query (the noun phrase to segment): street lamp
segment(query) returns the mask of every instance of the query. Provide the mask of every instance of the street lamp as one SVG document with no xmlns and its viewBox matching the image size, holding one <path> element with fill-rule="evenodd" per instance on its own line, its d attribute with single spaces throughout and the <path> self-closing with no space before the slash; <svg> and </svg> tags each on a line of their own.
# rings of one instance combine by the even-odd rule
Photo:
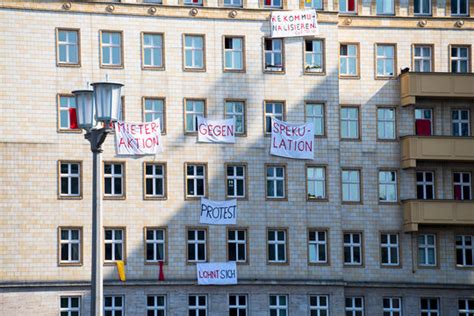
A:
<svg viewBox="0 0 474 316">
<path fill-rule="evenodd" d="M 93 155 L 92 199 L 92 259 L 91 292 L 91 316 L 102 316 L 103 312 L 103 288 L 102 265 L 102 210 L 101 195 L 102 193 L 101 182 L 98 178 L 101 174 L 102 162 L 102 146 L 107 136 L 111 131 L 110 124 L 118 120 L 121 113 L 121 89 L 124 84 L 109 82 L 97 82 L 91 84 L 94 90 L 80 90 L 72 91 L 76 98 L 77 118 L 79 128 L 83 129 L 87 132 L 84 137 L 89 141 Z"/>
</svg>

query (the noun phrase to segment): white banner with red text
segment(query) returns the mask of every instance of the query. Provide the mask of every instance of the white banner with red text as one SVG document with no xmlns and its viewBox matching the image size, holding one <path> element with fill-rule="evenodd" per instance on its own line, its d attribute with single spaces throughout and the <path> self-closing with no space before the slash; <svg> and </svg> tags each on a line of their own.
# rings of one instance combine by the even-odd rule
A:
<svg viewBox="0 0 474 316">
<path fill-rule="evenodd" d="M 272 118 L 271 127 L 271 149 L 270 151 L 271 155 L 299 159 L 314 159 L 314 127 L 313 123 L 297 124 L 288 123 L 274 118 Z"/>
<path fill-rule="evenodd" d="M 116 150 L 117 155 L 154 155 L 163 152 L 163 148 L 161 140 L 161 136 L 160 119 L 154 121 L 145 123 L 129 123 L 120 121 L 114 122 Z"/>
<path fill-rule="evenodd" d="M 314 10 L 299 10 L 295 11 L 273 11 L 271 14 L 271 37 L 277 38 L 288 37 L 312 36 L 319 34 L 319 27 L 317 22 L 316 11 Z"/>
<path fill-rule="evenodd" d="M 201 116 L 197 116 L 198 128 L 198 142 L 217 143 L 235 143 L 235 119 L 213 120 L 209 120 Z"/>
<path fill-rule="evenodd" d="M 237 212 L 237 201 L 236 199 L 224 201 L 214 201 L 203 198 L 201 200 L 201 206 L 200 223 L 203 224 L 226 225 L 232 224 L 236 224 Z"/>
<path fill-rule="evenodd" d="M 198 285 L 228 285 L 237 284 L 237 273 L 236 262 L 224 262 L 220 263 L 197 263 L 197 271 Z"/>
</svg>

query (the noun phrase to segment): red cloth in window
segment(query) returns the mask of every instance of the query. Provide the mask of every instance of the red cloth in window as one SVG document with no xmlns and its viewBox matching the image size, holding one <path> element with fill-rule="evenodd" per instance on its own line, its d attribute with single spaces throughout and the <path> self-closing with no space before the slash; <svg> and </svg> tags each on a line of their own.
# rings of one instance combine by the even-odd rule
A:
<svg viewBox="0 0 474 316">
<path fill-rule="evenodd" d="M 265 4 L 266 6 L 270 6 L 271 4 L 271 0 L 265 0 Z"/>
<path fill-rule="evenodd" d="M 460 185 L 455 185 L 454 188 L 454 199 L 457 200 L 462 200 L 461 187 Z"/>
<path fill-rule="evenodd" d="M 354 12 L 355 10 L 355 0 L 348 0 L 348 11 Z"/>
<path fill-rule="evenodd" d="M 193 3 L 199 3 L 199 0 L 193 0 Z"/>
<path fill-rule="evenodd" d="M 159 281 L 163 281 L 165 280 L 164 276 L 163 267 L 163 261 L 159 261 Z"/>
<path fill-rule="evenodd" d="M 70 124 L 69 128 L 72 129 L 78 129 L 77 118 L 76 109 L 74 108 L 69 108 L 69 116 Z"/>
<path fill-rule="evenodd" d="M 431 136 L 431 121 L 426 119 L 417 119 L 415 125 L 416 123 L 416 135 L 421 136 Z"/>
</svg>

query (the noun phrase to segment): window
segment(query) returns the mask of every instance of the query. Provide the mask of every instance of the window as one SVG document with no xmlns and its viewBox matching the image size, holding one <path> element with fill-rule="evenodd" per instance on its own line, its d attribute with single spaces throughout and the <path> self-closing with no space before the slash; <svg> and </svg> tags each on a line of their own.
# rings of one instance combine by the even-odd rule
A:
<svg viewBox="0 0 474 316">
<path fill-rule="evenodd" d="M 458 300 L 459 316 L 470 316 L 474 314 L 474 299 L 460 299 Z"/>
<path fill-rule="evenodd" d="M 163 57 L 163 34 L 151 33 L 143 33 L 143 68 L 164 68 Z"/>
<path fill-rule="evenodd" d="M 60 197 L 81 197 L 81 162 L 60 162 L 60 185 L 59 183 L 60 191 Z"/>
<path fill-rule="evenodd" d="M 453 136 L 470 136 L 470 111 L 466 109 L 465 110 L 455 109 L 457 110 L 452 110 L 452 130 Z"/>
<path fill-rule="evenodd" d="M 235 7 L 242 7 L 242 0 L 224 0 L 224 6 Z"/>
<path fill-rule="evenodd" d="M 434 172 L 428 171 L 417 171 L 416 174 L 417 195 L 417 199 L 430 200 L 434 199 L 435 195 L 434 186 Z"/>
<path fill-rule="evenodd" d="M 203 4 L 203 0 L 183 0 L 183 3 L 186 5 L 191 5 L 202 6 Z"/>
<path fill-rule="evenodd" d="M 81 314 L 81 297 L 79 296 L 61 296 L 60 299 L 60 316 L 80 316 Z"/>
<path fill-rule="evenodd" d="M 124 307 L 124 297 L 122 296 L 105 296 L 104 299 L 104 315 L 107 316 L 122 316 L 125 314 Z"/>
<path fill-rule="evenodd" d="M 345 316 L 363 316 L 364 314 L 364 302 L 362 297 L 346 297 L 345 300 Z"/>
<path fill-rule="evenodd" d="M 151 122 L 159 119 L 160 121 L 161 132 L 164 133 L 166 129 L 165 128 L 165 100 L 158 98 L 144 98 L 144 122 Z"/>
<path fill-rule="evenodd" d="M 287 234 L 286 230 L 282 229 L 276 230 L 278 229 L 271 229 L 267 231 L 268 255 L 268 262 L 273 263 L 283 263 L 287 262 L 286 249 L 286 234 Z"/>
<path fill-rule="evenodd" d="M 309 103 L 309 102 L 305 104 L 306 112 L 306 122 L 312 122 L 314 126 L 314 135 L 317 136 L 324 136 L 325 134 L 325 115 L 324 104 L 318 103 Z"/>
<path fill-rule="evenodd" d="M 74 96 L 68 95 L 59 95 L 59 131 L 72 130 L 80 131 L 80 130 L 77 124 L 76 111 L 76 100 Z"/>
<path fill-rule="evenodd" d="M 158 163 L 145 163 L 145 198 L 165 198 L 165 165 Z"/>
<path fill-rule="evenodd" d="M 122 54 L 122 32 L 117 32 L 101 31 L 101 66 L 106 67 L 123 67 Z"/>
<path fill-rule="evenodd" d="M 267 8 L 282 8 L 282 0 L 264 0 L 264 7 Z"/>
<path fill-rule="evenodd" d="M 360 170 L 342 170 L 342 202 L 361 202 L 360 189 Z"/>
<path fill-rule="evenodd" d="M 270 312 L 270 316 L 284 316 L 288 315 L 288 299 L 287 295 L 270 295 L 269 299 L 270 301 L 269 308 Z"/>
<path fill-rule="evenodd" d="M 396 67 L 395 62 L 395 45 L 377 44 L 376 47 L 376 77 L 395 77 L 395 71 Z"/>
<path fill-rule="evenodd" d="M 188 298 L 188 316 L 207 316 L 207 296 L 205 295 L 189 295 Z"/>
<path fill-rule="evenodd" d="M 232 229 L 227 231 L 228 237 L 227 242 L 228 252 L 227 250 L 228 256 L 228 261 L 245 262 L 247 261 L 247 231 L 244 229 Z"/>
<path fill-rule="evenodd" d="M 344 247 L 344 265 L 362 265 L 362 233 L 343 233 Z"/>
<path fill-rule="evenodd" d="M 206 176 L 207 172 L 205 164 L 185 164 L 186 174 L 186 198 L 191 198 L 204 197 L 206 194 Z"/>
<path fill-rule="evenodd" d="M 454 199 L 457 200 L 471 200 L 471 173 L 469 172 L 454 172 L 453 175 L 454 195 Z"/>
<path fill-rule="evenodd" d="M 470 66 L 470 62 L 469 60 L 470 56 L 469 47 L 463 46 L 450 46 L 451 55 L 450 56 L 451 68 L 451 72 L 456 73 L 465 73 L 469 72 Z"/>
<path fill-rule="evenodd" d="M 421 316 L 440 316 L 439 306 L 439 302 L 438 298 L 422 298 L 421 297 L 420 302 L 421 310 L 420 308 Z"/>
<path fill-rule="evenodd" d="M 359 109 L 356 107 L 341 107 L 341 139 L 359 139 Z"/>
<path fill-rule="evenodd" d="M 124 229 L 118 228 L 119 229 L 105 228 L 105 262 L 119 261 L 124 260 L 124 247 L 125 233 Z"/>
<path fill-rule="evenodd" d="M 356 2 L 356 0 L 342 0 L 340 1 L 339 2 L 339 12 L 342 13 L 357 13 Z"/>
<path fill-rule="evenodd" d="M 229 71 L 240 71 L 244 70 L 244 37 L 229 37 L 225 36 L 224 39 L 224 59 L 225 57 L 224 66 L 224 70 Z"/>
<path fill-rule="evenodd" d="M 166 233 L 165 229 L 161 228 L 146 228 L 145 231 L 146 263 L 155 263 L 161 261 L 165 261 L 166 255 L 166 251 L 165 247 L 166 243 Z"/>
<path fill-rule="evenodd" d="M 323 0 L 305 0 L 304 2 L 304 6 L 305 8 L 309 8 L 317 10 L 323 10 Z"/>
<path fill-rule="evenodd" d="M 340 76 L 346 76 L 351 77 L 358 76 L 358 44 L 340 44 Z M 343 3 L 345 1 L 356 1 L 354 0 L 343 0 L 339 3 Z"/>
<path fill-rule="evenodd" d="M 285 166 L 266 166 L 266 197 L 269 199 L 284 199 L 286 196 L 286 186 L 285 184 L 286 170 Z"/>
<path fill-rule="evenodd" d="M 310 316 L 328 316 L 329 314 L 329 300 L 327 295 L 312 295 L 309 297 L 310 303 Z"/>
<path fill-rule="evenodd" d="M 433 267 L 437 265 L 436 242 L 436 234 L 420 234 L 417 236 L 418 244 L 418 265 L 422 267 Z"/>
<path fill-rule="evenodd" d="M 432 110 L 430 109 L 415 109 L 415 123 L 416 135 L 421 136 L 429 136 L 433 134 L 432 114 Z"/>
<path fill-rule="evenodd" d="M 399 266 L 399 245 L 398 234 L 381 234 L 381 264 L 384 266 Z"/>
<path fill-rule="evenodd" d="M 319 200 L 327 198 L 326 193 L 326 167 L 308 166 L 306 168 L 307 190 L 307 200 Z"/>
<path fill-rule="evenodd" d="M 468 15 L 469 13 L 469 0 L 452 0 L 451 3 L 451 15 Z"/>
<path fill-rule="evenodd" d="M 274 118 L 280 120 L 284 120 L 285 115 L 284 114 L 284 110 L 285 106 L 284 102 L 270 101 L 265 101 L 265 133 L 267 134 L 271 134 L 271 122 L 272 118 Z"/>
<path fill-rule="evenodd" d="M 392 0 L 377 0 L 376 3 L 376 11 L 377 15 L 393 15 L 394 13 L 394 1 Z"/>
<path fill-rule="evenodd" d="M 58 65 L 79 65 L 79 30 L 63 29 L 57 29 L 57 51 Z"/>
<path fill-rule="evenodd" d="M 246 194 L 246 165 L 232 165 L 228 164 L 230 165 L 226 165 L 226 186 L 227 190 L 226 192 L 226 196 L 232 198 L 245 198 Z"/>
<path fill-rule="evenodd" d="M 149 3 L 162 4 L 162 0 L 143 0 L 144 3 Z"/>
<path fill-rule="evenodd" d="M 122 163 L 104 163 L 104 192 L 105 197 L 124 197 L 124 173 L 125 165 Z"/>
<path fill-rule="evenodd" d="M 225 100 L 225 119 L 235 118 L 235 131 L 236 135 L 246 135 L 246 119 L 245 102 L 236 100 Z"/>
<path fill-rule="evenodd" d="M 147 298 L 147 316 L 165 316 L 166 314 L 166 296 L 164 295 L 148 295 Z"/>
<path fill-rule="evenodd" d="M 383 316 L 400 316 L 402 315 L 401 302 L 401 298 L 391 298 L 393 297 L 388 298 L 384 297 L 386 298 L 383 298 Z"/>
<path fill-rule="evenodd" d="M 398 200 L 397 193 L 397 175 L 395 171 L 379 171 L 379 202 L 395 202 Z"/>
<path fill-rule="evenodd" d="M 324 73 L 324 41 L 320 39 L 316 39 L 314 40 L 305 40 L 305 71 L 309 73 Z M 321 2 L 321 0 L 310 0 L 314 2 L 317 1 Z M 304 2 L 307 4 L 307 1 Z"/>
<path fill-rule="evenodd" d="M 422 45 L 415 45 L 414 48 L 414 64 L 415 72 L 431 72 L 432 70 L 432 46 Z"/>
<path fill-rule="evenodd" d="M 188 262 L 205 262 L 207 259 L 207 248 L 206 250 L 207 244 L 207 231 L 204 229 L 187 229 L 187 254 L 188 252 L 187 258 Z"/>
<path fill-rule="evenodd" d="M 456 243 L 456 265 L 463 267 L 474 267 L 474 244 L 473 242 L 474 236 L 466 235 L 457 235 L 455 239 Z"/>
<path fill-rule="evenodd" d="M 185 133 L 193 133 L 197 132 L 197 116 L 205 117 L 205 100 L 201 100 L 185 99 Z"/>
<path fill-rule="evenodd" d="M 264 38 L 264 62 L 265 66 L 264 67 L 265 71 L 274 72 L 281 72 L 284 70 L 283 57 L 283 39 L 278 39 Z M 275 0 L 264 0 L 267 1 L 275 1 Z M 281 0 L 276 0 L 277 1 Z"/>
<path fill-rule="evenodd" d="M 247 295 L 229 295 L 229 316 L 247 316 Z"/>
<path fill-rule="evenodd" d="M 396 137 L 395 126 L 396 128 L 395 113 L 396 113 L 394 108 L 377 108 L 377 135 L 378 139 L 383 140 L 394 140 Z"/>
<path fill-rule="evenodd" d="M 309 230 L 309 262 L 316 264 L 324 264 L 328 263 L 327 252 L 328 243 L 327 240 L 327 232 L 323 230 Z"/>
<path fill-rule="evenodd" d="M 431 15 L 431 0 L 414 0 L 414 14 L 417 15 Z"/>
<path fill-rule="evenodd" d="M 204 36 L 200 35 L 184 35 L 185 49 L 185 65 L 184 70 L 205 70 L 204 61 L 205 57 L 204 40 Z M 197 1 L 202 5 L 202 0 L 191 0 L 193 1 Z"/>
<path fill-rule="evenodd" d="M 60 255 L 59 264 L 80 264 L 82 260 L 82 244 L 81 246 L 82 237 L 81 228 L 59 228 L 60 240 Z"/>
</svg>

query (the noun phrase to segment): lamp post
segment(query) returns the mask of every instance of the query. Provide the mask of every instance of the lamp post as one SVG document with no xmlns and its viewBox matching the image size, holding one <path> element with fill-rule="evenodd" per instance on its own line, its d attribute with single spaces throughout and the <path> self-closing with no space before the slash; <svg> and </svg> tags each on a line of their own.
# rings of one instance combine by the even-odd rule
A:
<svg viewBox="0 0 474 316">
<path fill-rule="evenodd" d="M 90 143 L 93 159 L 92 194 L 92 258 L 91 281 L 91 316 L 103 316 L 103 291 L 102 260 L 103 256 L 102 251 L 102 207 L 101 198 L 102 190 L 101 181 L 97 178 L 101 176 L 102 160 L 102 146 L 107 136 L 111 131 L 110 124 L 118 120 L 121 113 L 121 89 L 123 85 L 119 83 L 107 82 L 92 83 L 93 90 L 78 90 L 71 92 L 75 95 L 76 101 L 78 126 L 86 131 L 85 137 Z"/>
</svg>

